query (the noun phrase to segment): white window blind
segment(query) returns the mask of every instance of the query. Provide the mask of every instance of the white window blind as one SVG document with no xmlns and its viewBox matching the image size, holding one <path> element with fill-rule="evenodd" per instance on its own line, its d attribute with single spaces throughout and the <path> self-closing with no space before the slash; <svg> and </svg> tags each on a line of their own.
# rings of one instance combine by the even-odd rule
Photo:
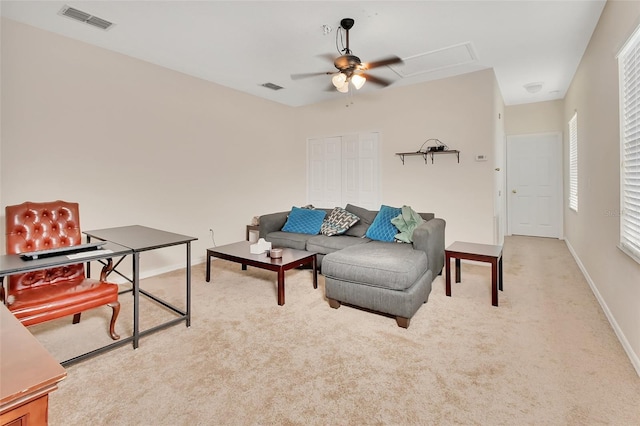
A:
<svg viewBox="0 0 640 426">
<path fill-rule="evenodd" d="M 620 182 L 621 196 L 620 244 L 622 249 L 640 262 L 640 33 L 636 30 L 618 56 L 620 86 L 620 116 L 621 130 L 620 134 L 621 172 Z"/>
<path fill-rule="evenodd" d="M 569 122 L 569 207 L 576 212 L 578 211 L 578 143 L 577 128 L 577 111 Z"/>
</svg>

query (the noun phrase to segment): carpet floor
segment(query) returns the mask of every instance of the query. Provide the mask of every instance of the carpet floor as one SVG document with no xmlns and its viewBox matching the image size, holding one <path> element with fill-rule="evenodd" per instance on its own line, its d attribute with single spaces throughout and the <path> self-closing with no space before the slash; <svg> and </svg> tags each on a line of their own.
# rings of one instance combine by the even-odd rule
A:
<svg viewBox="0 0 640 426">
<path fill-rule="evenodd" d="M 491 306 L 490 266 L 462 262 L 462 283 L 452 283 L 452 298 L 444 295 L 444 276 L 436 277 L 429 300 L 414 316 L 408 329 L 399 328 L 392 318 L 343 305 L 337 310 L 330 308 L 324 296 L 324 278 L 319 276 L 319 289 L 313 290 L 310 270 L 290 270 L 286 276 L 286 305 L 276 305 L 276 273 L 250 268 L 243 272 L 239 265 L 218 259 L 213 262 L 211 283 L 204 280 L 204 264 L 192 267 L 192 326 L 187 329 L 183 323 L 142 338 L 138 350 L 127 345 L 67 367 L 68 376 L 50 396 L 50 425 L 454 425 L 636 425 L 640 423 L 640 380 L 589 287 L 563 241 L 515 236 L 506 238 L 504 249 L 504 292 L 499 293 L 499 307 Z M 80 324 L 72 325 L 70 317 L 29 328 L 40 342 L 60 361 L 111 342 L 107 332 L 111 309 L 104 307 L 84 313 Z M 184 306 L 184 269 L 142 280 L 141 287 L 179 306 Z M 172 317 L 165 309 L 145 299 L 141 304 L 141 329 L 146 329 Z M 123 337 L 132 335 L 132 296 L 123 293 L 117 330 Z"/>
</svg>

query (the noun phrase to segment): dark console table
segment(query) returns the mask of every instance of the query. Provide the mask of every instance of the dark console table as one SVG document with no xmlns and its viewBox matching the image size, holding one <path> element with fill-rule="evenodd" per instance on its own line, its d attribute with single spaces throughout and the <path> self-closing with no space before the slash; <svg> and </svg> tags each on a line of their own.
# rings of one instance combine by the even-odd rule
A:
<svg viewBox="0 0 640 426">
<path fill-rule="evenodd" d="M 124 292 L 133 292 L 134 300 L 134 313 L 133 344 L 134 348 L 138 347 L 140 337 L 168 327 L 180 322 L 185 321 L 187 327 L 190 327 L 191 283 L 191 242 L 198 239 L 196 238 L 138 225 L 127 226 L 87 231 L 83 232 L 87 235 L 88 242 L 93 238 L 113 242 L 128 248 L 131 252 L 121 258 L 115 265 L 113 270 L 132 284 L 132 288 Z M 140 258 L 140 253 L 182 244 L 186 245 L 186 306 L 184 310 L 174 306 L 158 297 L 140 288 L 139 268 Z M 139 297 L 140 293 L 174 312 L 177 317 L 162 324 L 143 331 L 139 331 Z M 132 278 L 117 271 L 117 267 L 128 254 L 132 255 L 133 259 Z"/>
</svg>

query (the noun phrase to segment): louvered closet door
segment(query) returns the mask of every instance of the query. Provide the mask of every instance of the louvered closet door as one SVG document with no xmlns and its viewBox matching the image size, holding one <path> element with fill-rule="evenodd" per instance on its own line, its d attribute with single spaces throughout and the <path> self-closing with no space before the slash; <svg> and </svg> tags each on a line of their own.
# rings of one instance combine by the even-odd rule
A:
<svg viewBox="0 0 640 426">
<path fill-rule="evenodd" d="M 344 206 L 348 203 L 375 210 L 379 209 L 379 134 L 375 133 L 345 135 L 337 137 L 308 139 L 308 202 L 318 207 L 325 207 Z"/>
<path fill-rule="evenodd" d="M 341 176 L 342 172 L 341 161 L 341 137 L 330 137 L 332 138 L 312 139 L 308 141 L 308 203 L 318 207 L 327 207 L 338 206 L 341 204 L 342 192 Z"/>
</svg>

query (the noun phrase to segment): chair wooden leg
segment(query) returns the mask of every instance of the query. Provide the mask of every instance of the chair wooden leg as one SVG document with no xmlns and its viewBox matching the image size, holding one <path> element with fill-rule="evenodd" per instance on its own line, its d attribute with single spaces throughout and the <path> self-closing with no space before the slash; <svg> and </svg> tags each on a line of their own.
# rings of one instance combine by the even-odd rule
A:
<svg viewBox="0 0 640 426">
<path fill-rule="evenodd" d="M 111 307 L 113 311 L 112 316 L 110 323 L 110 329 L 109 331 L 112 339 L 117 341 L 120 337 L 115 331 L 115 325 L 120 309 L 120 305 L 119 301 L 117 301 L 106 305 Z"/>
<path fill-rule="evenodd" d="M 328 298 L 328 302 L 330 307 L 336 309 L 338 309 L 341 305 L 342 304 L 338 301 L 334 299 Z"/>
<path fill-rule="evenodd" d="M 396 321 L 398 326 L 406 329 L 407 328 L 409 327 L 410 319 L 411 318 L 407 318 L 396 316 Z"/>
<path fill-rule="evenodd" d="M 73 317 L 72 323 L 75 324 L 79 323 L 81 318 L 81 313 L 75 313 Z"/>
</svg>

